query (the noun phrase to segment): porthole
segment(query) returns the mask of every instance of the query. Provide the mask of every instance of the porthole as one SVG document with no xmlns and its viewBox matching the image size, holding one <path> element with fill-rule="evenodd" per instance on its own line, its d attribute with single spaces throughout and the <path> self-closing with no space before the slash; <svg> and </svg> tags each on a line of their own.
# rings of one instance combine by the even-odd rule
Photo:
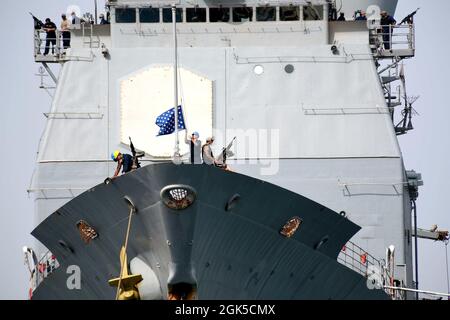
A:
<svg viewBox="0 0 450 320">
<path fill-rule="evenodd" d="M 284 69 L 286 73 L 290 74 L 294 72 L 295 69 L 293 65 L 291 64 L 287 64 Z"/>
<path fill-rule="evenodd" d="M 64 240 L 58 240 L 58 244 L 67 251 L 71 253 L 75 252 L 74 251 L 72 247 L 67 244 Z"/>
<path fill-rule="evenodd" d="M 240 195 L 238 194 L 234 194 L 228 201 L 225 206 L 225 211 L 228 211 L 232 210 L 237 201 L 240 199 Z"/>
<path fill-rule="evenodd" d="M 327 236 L 326 234 L 315 246 L 315 250 L 320 250 L 320 248 L 328 242 L 329 238 L 328 234 Z"/>
<path fill-rule="evenodd" d="M 259 65 L 256 65 L 253 70 L 256 75 L 262 75 L 264 73 L 264 69 L 263 66 Z"/>
</svg>

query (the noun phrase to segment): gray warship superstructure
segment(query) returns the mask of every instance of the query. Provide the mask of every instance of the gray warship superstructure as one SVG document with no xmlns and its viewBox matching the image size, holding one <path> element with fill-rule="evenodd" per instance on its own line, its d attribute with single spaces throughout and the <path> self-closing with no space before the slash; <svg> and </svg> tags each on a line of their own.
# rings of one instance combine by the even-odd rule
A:
<svg viewBox="0 0 450 320">
<path fill-rule="evenodd" d="M 35 197 L 37 227 L 32 233 L 39 241 L 39 259 L 32 280 L 33 299 L 114 299 L 117 290 L 107 282 L 122 273 L 119 255 L 130 223 L 127 251 L 131 274 L 141 274 L 143 279 L 136 287 L 141 299 L 193 298 L 204 299 L 359 299 L 406 298 L 402 292 L 382 289 L 386 286 L 413 287 L 412 238 L 411 214 L 421 176 L 405 169 L 397 137 L 410 131 L 411 105 L 396 113 L 403 105 L 396 87 L 405 79 L 400 60 L 414 56 L 414 23 L 380 28 L 377 7 L 394 14 L 397 1 L 380 0 L 362 1 L 187 1 L 113 0 L 106 2 L 112 23 L 103 25 L 85 23 L 72 27 L 71 48 L 64 50 L 58 46 L 55 55 L 42 55 L 41 31 L 35 31 L 35 60 L 43 63 L 57 84 L 40 147 L 31 189 Z M 189 165 L 183 130 L 179 134 L 185 164 L 172 164 L 174 134 L 157 137 L 156 117 L 173 106 L 173 55 L 172 6 L 176 5 L 179 95 L 188 131 L 200 131 L 200 141 L 214 134 L 217 154 L 236 136 L 228 162 L 232 172 L 205 165 Z M 141 167 L 106 184 L 102 183 L 117 167 L 109 155 L 116 149 L 129 154 L 129 136 L 138 150 L 146 152 Z M 75 266 L 81 271 L 81 288 L 67 286 L 68 268 Z M 351 16 L 369 8 L 367 21 L 354 21 Z M 334 14 L 342 10 L 351 21 L 335 21 Z M 62 64 L 59 76 L 54 76 L 49 63 Z M 394 120 L 401 115 L 399 126 Z"/>
</svg>

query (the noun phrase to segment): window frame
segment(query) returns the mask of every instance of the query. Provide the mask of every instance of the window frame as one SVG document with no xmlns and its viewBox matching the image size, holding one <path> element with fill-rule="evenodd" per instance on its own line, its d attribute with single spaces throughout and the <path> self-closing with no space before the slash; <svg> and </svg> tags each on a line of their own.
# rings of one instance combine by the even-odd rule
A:
<svg viewBox="0 0 450 320">
<path fill-rule="evenodd" d="M 172 23 L 172 8 L 162 8 L 162 16 L 161 23 Z M 185 12 L 184 8 L 177 7 L 176 10 L 176 23 L 180 23 L 184 22 L 184 12 Z M 170 13 L 170 21 L 165 21 L 165 17 L 164 13 L 166 12 L 169 11 Z M 178 13 L 181 12 L 180 21 L 178 21 Z"/>
<path fill-rule="evenodd" d="M 228 23 L 232 22 L 232 7 L 225 7 L 221 6 L 223 7 L 209 7 L 208 13 L 209 13 L 208 19 L 208 23 Z M 211 10 L 218 10 L 221 9 L 227 12 L 228 12 L 228 20 L 226 21 L 218 21 L 220 20 L 215 21 L 211 21 Z"/>
<path fill-rule="evenodd" d="M 127 8 L 123 7 L 125 8 L 116 8 L 115 11 L 115 23 L 125 24 L 137 23 L 138 19 L 137 18 L 137 8 Z M 134 21 L 118 21 L 118 19 L 120 15 L 117 13 L 121 11 L 134 11 Z"/>
<path fill-rule="evenodd" d="M 262 5 L 260 5 L 255 7 L 255 12 L 254 16 L 255 16 L 254 22 L 276 22 L 277 20 L 277 7 L 279 6 Z M 274 11 L 273 20 L 258 20 L 258 9 L 273 9 Z"/>
<path fill-rule="evenodd" d="M 151 24 L 157 23 L 161 23 L 160 7 L 142 7 L 142 8 L 138 8 L 139 22 L 142 23 L 153 23 Z M 142 21 L 141 16 L 141 12 L 145 10 L 153 10 L 157 11 L 157 21 Z"/>
<path fill-rule="evenodd" d="M 302 15 L 302 9 L 301 7 L 297 5 L 298 6 L 291 5 L 293 6 L 287 5 L 283 6 L 279 6 L 279 21 L 282 22 L 292 22 L 301 21 Z M 297 19 L 288 20 L 284 19 L 282 19 L 282 11 L 287 9 L 289 8 L 297 11 Z"/>
<path fill-rule="evenodd" d="M 307 11 L 309 7 L 310 6 L 303 6 L 302 15 L 302 20 L 305 21 L 323 21 L 325 17 L 324 16 L 324 6 L 322 5 L 312 5 L 312 7 L 313 7 L 318 11 L 319 15 L 318 19 L 309 19 L 311 18 L 306 19 L 305 16 L 307 13 L 308 15 Z"/>
<path fill-rule="evenodd" d="M 186 7 L 185 9 L 185 13 L 186 23 L 204 23 L 208 22 L 208 14 L 207 9 L 209 8 L 203 7 Z M 190 10 L 199 10 L 204 11 L 204 21 L 189 21 L 188 18 L 188 11 L 192 11 Z"/>
<path fill-rule="evenodd" d="M 234 23 L 240 23 L 251 22 L 255 22 L 255 12 L 254 7 L 250 6 L 239 6 L 237 7 L 232 7 L 231 14 L 231 22 Z M 250 17 L 248 21 L 235 21 L 235 9 L 242 9 L 244 8 L 249 9 L 251 13 Z"/>
</svg>

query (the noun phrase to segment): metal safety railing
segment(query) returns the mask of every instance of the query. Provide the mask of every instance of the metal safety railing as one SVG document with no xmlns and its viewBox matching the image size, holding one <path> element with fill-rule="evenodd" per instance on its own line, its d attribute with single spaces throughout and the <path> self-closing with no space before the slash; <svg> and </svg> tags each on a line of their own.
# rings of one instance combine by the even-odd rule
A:
<svg viewBox="0 0 450 320">
<path fill-rule="evenodd" d="M 31 272 L 31 278 L 30 282 L 31 286 L 31 293 L 51 274 L 60 266 L 55 256 L 49 251 L 47 251 L 38 262 L 37 264 Z"/>
<path fill-rule="evenodd" d="M 100 48 L 100 37 L 94 33 L 94 25 L 82 23 L 82 24 L 73 26 L 73 31 L 66 31 L 70 32 L 70 36 L 65 34 L 65 32 L 58 30 L 54 31 L 54 37 L 51 33 L 49 38 L 47 31 L 40 29 L 34 29 L 34 55 L 36 62 L 59 62 L 69 59 L 65 56 L 67 48 L 71 47 L 71 41 L 74 35 L 75 35 L 79 32 L 82 39 L 81 45 L 86 48 Z"/>
<path fill-rule="evenodd" d="M 381 271 L 382 263 L 366 251 L 352 242 L 349 242 L 342 248 L 337 260 L 342 264 L 359 273 L 364 276 L 368 276 L 369 266 L 373 266 L 378 267 Z"/>
<path fill-rule="evenodd" d="M 61 58 L 64 53 L 64 50 L 62 34 L 63 33 L 57 30 L 56 29 L 54 38 L 53 36 L 48 37 L 46 31 L 40 29 L 34 31 L 34 55 L 36 59 L 41 56 L 45 56 L 49 55 L 55 58 Z"/>
<path fill-rule="evenodd" d="M 94 26 L 95 25 L 91 24 L 82 23 L 80 26 L 81 30 L 81 34 L 83 39 L 83 45 L 90 48 L 100 48 L 101 43 L 100 38 L 99 36 L 94 33 Z"/>
<path fill-rule="evenodd" d="M 393 57 L 391 56 L 410 57 L 415 55 L 415 28 L 414 24 L 407 24 L 405 25 L 383 25 L 370 30 L 370 44 L 375 55 L 380 57 L 385 56 Z"/>
<path fill-rule="evenodd" d="M 342 249 L 338 257 L 338 262 L 361 275 L 369 280 L 379 281 L 379 283 L 373 283 L 374 288 L 384 289 L 388 295 L 395 299 L 404 299 L 404 297 L 399 295 L 399 293 L 390 289 L 386 289 L 385 286 L 392 286 L 394 283 L 394 278 L 389 272 L 385 262 L 377 259 L 359 246 L 349 241 Z"/>
</svg>

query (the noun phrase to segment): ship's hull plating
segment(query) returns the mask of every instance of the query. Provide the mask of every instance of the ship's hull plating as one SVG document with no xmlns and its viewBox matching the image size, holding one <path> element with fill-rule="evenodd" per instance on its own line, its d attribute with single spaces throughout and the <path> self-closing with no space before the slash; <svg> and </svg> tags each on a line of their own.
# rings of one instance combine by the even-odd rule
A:
<svg viewBox="0 0 450 320">
<path fill-rule="evenodd" d="M 108 280 L 119 276 L 119 251 L 125 239 L 129 211 L 124 195 L 132 200 L 138 211 L 133 217 L 128 247 L 128 260 L 137 258 L 145 264 L 154 279 L 145 278 L 141 287 L 160 294 L 160 298 L 165 299 L 168 294 L 168 286 L 177 282 L 190 282 L 196 285 L 198 299 L 387 299 L 387 295 L 382 290 L 369 290 L 364 277 L 338 263 L 336 259 L 342 247 L 360 228 L 341 215 L 304 197 L 263 181 L 203 165 L 175 165 L 168 163 L 150 165 L 118 178 L 112 183 L 98 185 L 72 200 L 51 215 L 31 233 L 56 255 L 61 266 L 34 291 L 33 299 L 115 299 L 115 288 L 109 286 Z M 161 191 L 165 186 L 183 184 L 191 187 L 197 197 L 194 203 L 183 211 L 170 209 L 162 202 Z M 87 221 L 100 235 L 87 245 L 81 238 L 76 225 L 79 220 Z M 280 234 L 280 229 L 295 215 L 303 220 L 295 235 L 289 239 Z M 70 289 L 67 285 L 68 277 L 67 268 L 72 265 L 80 266 L 81 288 Z M 157 294 L 143 295 L 143 298 L 158 298 Z M 226 208 L 233 195 L 236 200 Z"/>
</svg>

